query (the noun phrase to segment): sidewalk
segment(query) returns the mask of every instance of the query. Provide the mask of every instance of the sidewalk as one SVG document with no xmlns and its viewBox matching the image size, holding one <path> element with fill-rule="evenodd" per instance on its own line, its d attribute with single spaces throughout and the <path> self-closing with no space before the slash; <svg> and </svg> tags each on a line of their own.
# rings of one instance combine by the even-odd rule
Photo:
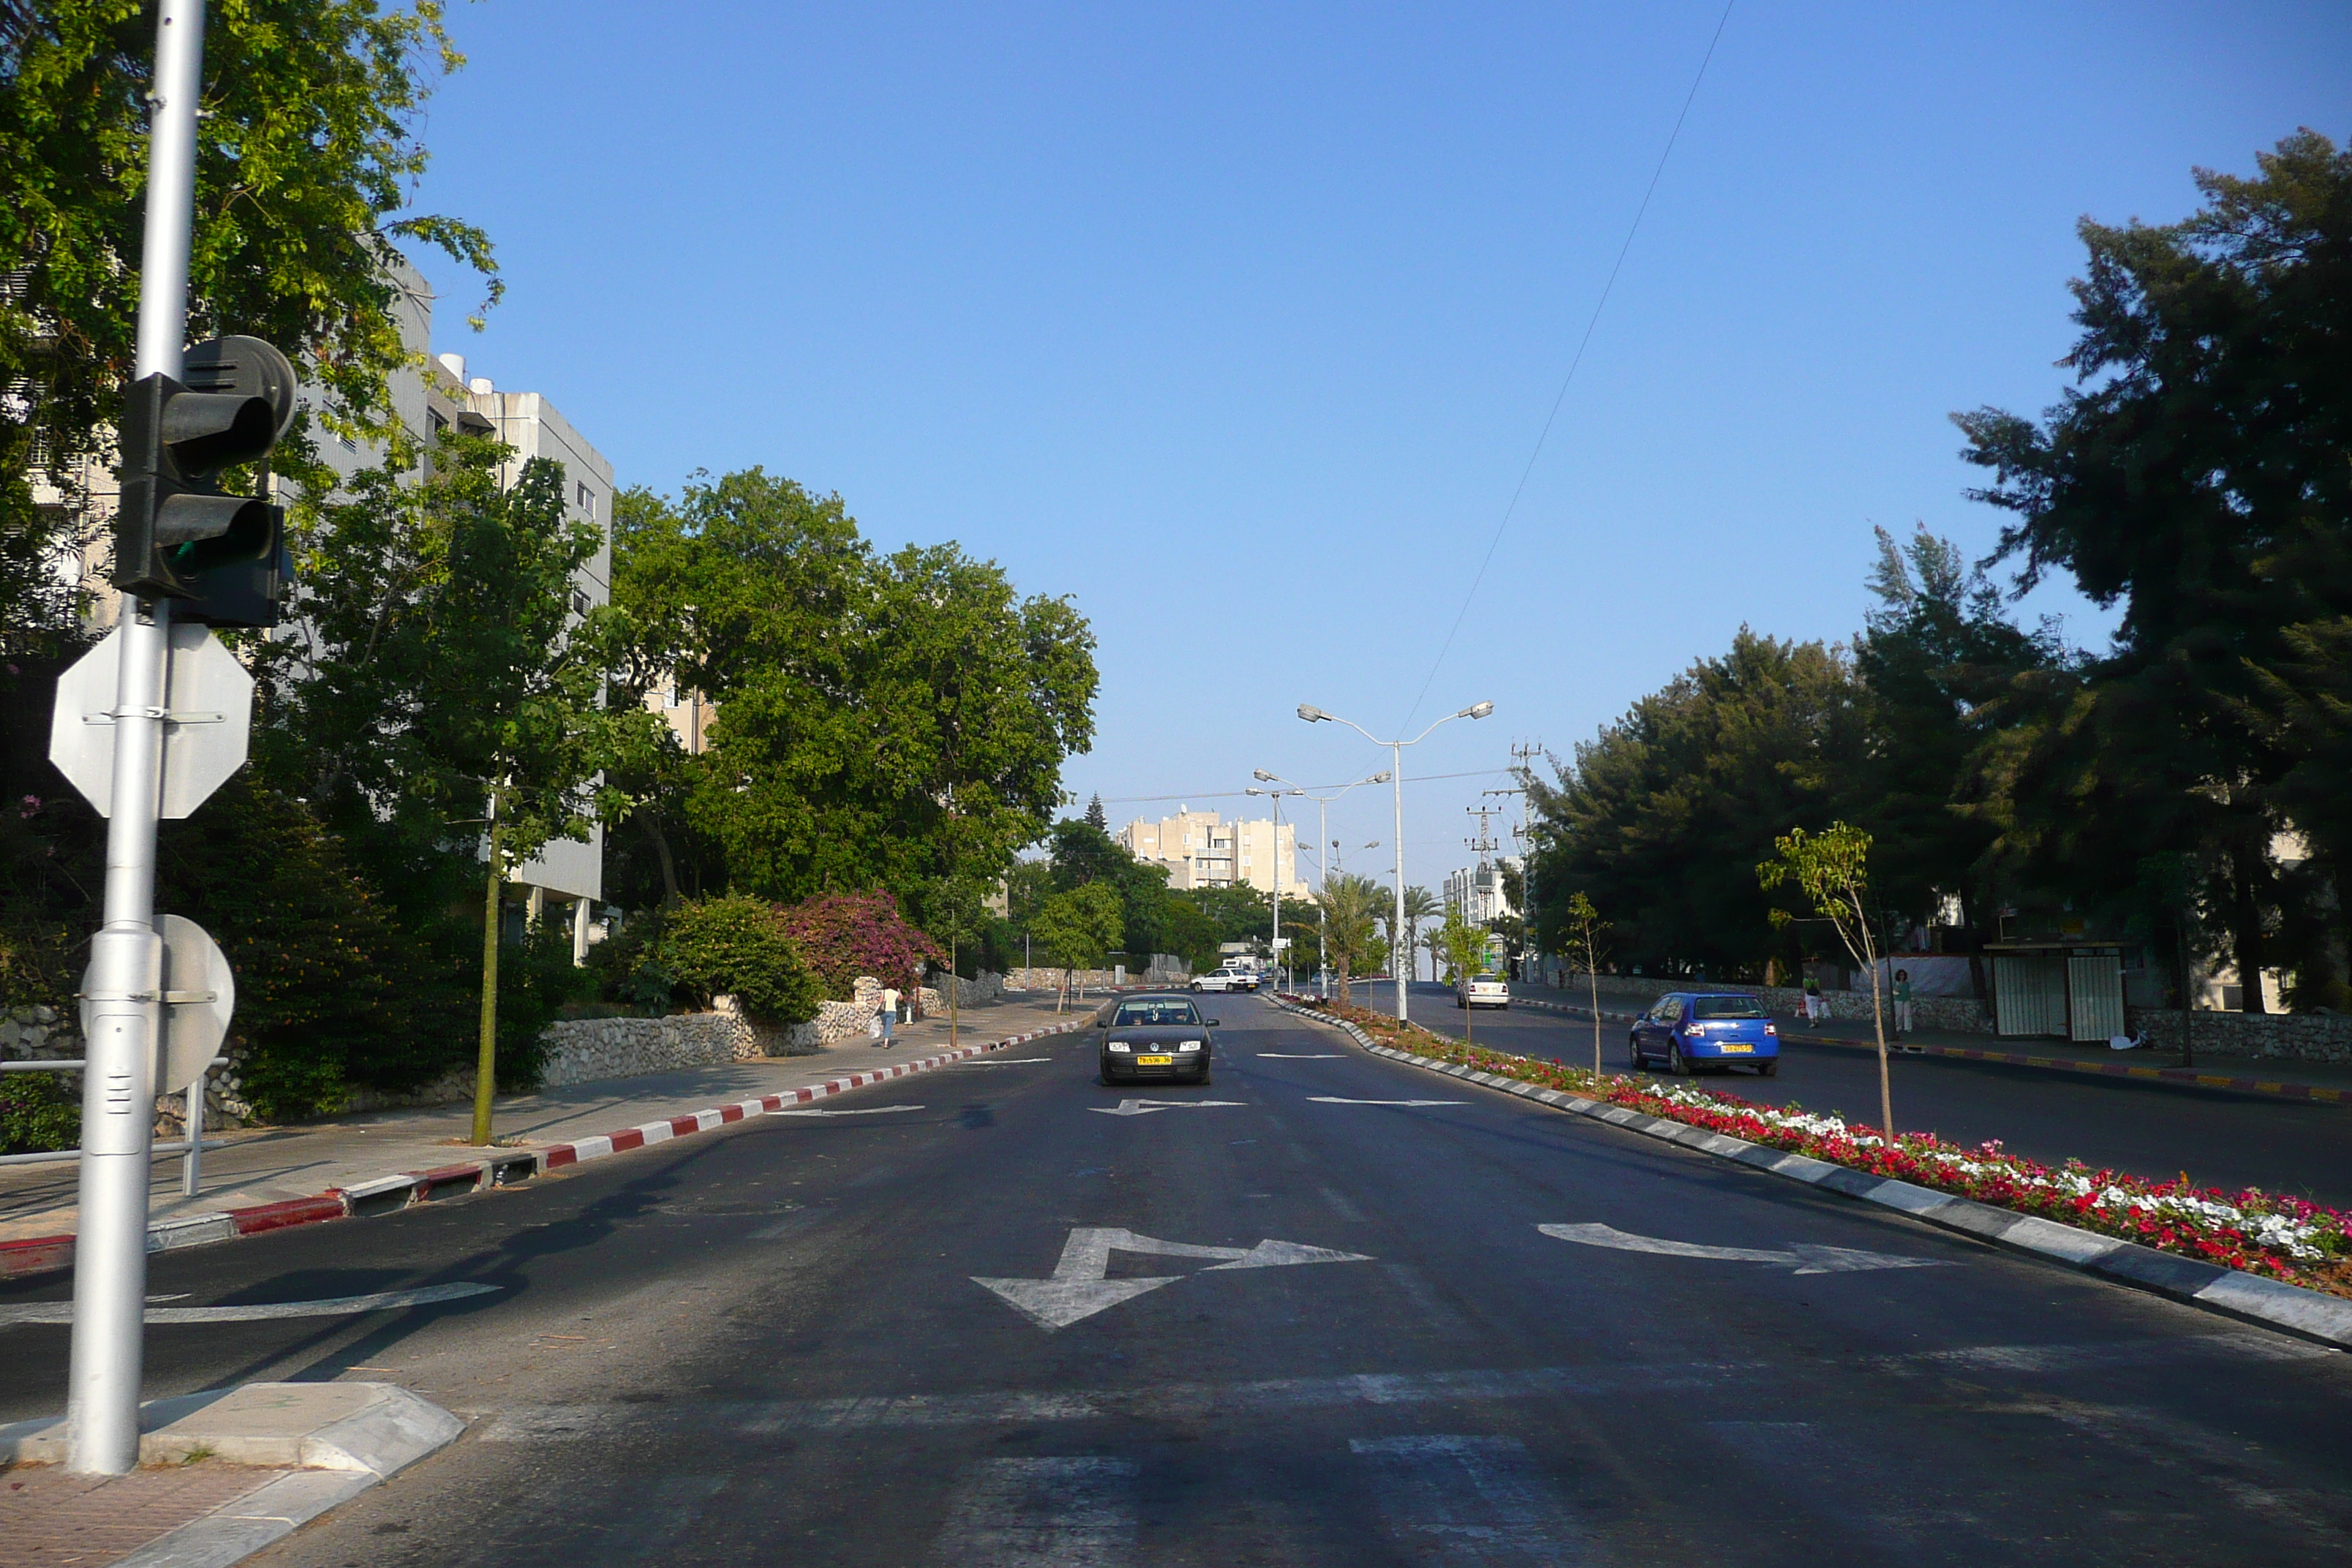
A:
<svg viewBox="0 0 2352 1568">
<path fill-rule="evenodd" d="M 2192 1089 L 2214 1089 L 2323 1103 L 2352 1105 L 2352 1065 L 2299 1061 L 2281 1064 L 2279 1068 L 2241 1058 L 2220 1058 L 2211 1065 L 2182 1068 L 2172 1052 L 2116 1052 L 2105 1047 L 2045 1038 L 2011 1040 L 1949 1030 L 1922 1029 L 1889 1045 L 1906 1054 L 1988 1062 L 2055 1071 L 2117 1077 Z M 1875 1050 L 1874 1034 L 1869 1021 L 1837 1019 L 1805 1026 L 1786 1018 L 1781 1023 L 1782 1038 L 1799 1043 Z M 1512 982 L 1513 1003 L 1590 1019 L 1590 995 L 1523 982 Z M 1605 1022 L 1629 1023 L 1639 1012 L 1602 992 L 1601 1016 Z"/>
<path fill-rule="evenodd" d="M 807 1099 L 862 1084 L 866 1075 L 938 1058 L 948 1049 L 949 1020 L 943 1016 L 898 1028 L 895 1047 L 886 1051 L 860 1037 L 812 1054 L 605 1080 L 498 1100 L 495 1110 L 496 1150 L 470 1146 L 471 1106 L 465 1104 L 373 1112 L 326 1122 L 209 1134 L 230 1146 L 205 1154 L 200 1194 L 184 1197 L 177 1158 L 154 1161 L 150 1200 L 151 1249 L 385 1208 L 523 1177 L 581 1159 L 643 1145 L 648 1127 L 685 1122 L 659 1137 L 699 1130 L 695 1114 L 708 1112 L 709 1125 L 741 1119 L 743 1106 L 773 1097 Z M 0 1169 L 0 1275 L 58 1267 L 68 1258 L 77 1222 L 78 1167 L 69 1163 Z M 959 1039 L 964 1051 L 1087 1018 L 1077 1005 L 1057 1016 L 1051 996 L 1020 996 L 962 1010 Z"/>
</svg>

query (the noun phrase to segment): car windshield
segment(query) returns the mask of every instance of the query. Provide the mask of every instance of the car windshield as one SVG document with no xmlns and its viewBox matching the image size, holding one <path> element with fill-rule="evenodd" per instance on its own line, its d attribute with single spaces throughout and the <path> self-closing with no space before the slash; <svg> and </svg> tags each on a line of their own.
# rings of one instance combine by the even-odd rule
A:
<svg viewBox="0 0 2352 1568">
<path fill-rule="evenodd" d="M 1129 1002 L 1120 1005 L 1114 1017 L 1114 1026 L 1150 1026 L 1198 1025 L 1200 1018 L 1192 1005 L 1186 1001 L 1170 999 Z"/>
<path fill-rule="evenodd" d="M 1703 996 L 1694 999 L 1694 1017 L 1700 1019 L 1760 1019 L 1769 1016 L 1754 998 L 1744 996 Z"/>
<path fill-rule="evenodd" d="M 1503 981 L 1500 975 L 1494 973 L 1481 973 L 1474 976 L 1474 984 L 1499 984 Z"/>
</svg>

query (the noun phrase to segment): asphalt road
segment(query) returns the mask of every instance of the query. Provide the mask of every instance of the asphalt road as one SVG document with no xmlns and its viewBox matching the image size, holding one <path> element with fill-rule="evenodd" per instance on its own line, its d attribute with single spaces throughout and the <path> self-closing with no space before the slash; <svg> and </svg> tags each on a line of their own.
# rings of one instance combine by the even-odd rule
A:
<svg viewBox="0 0 2352 1568">
<path fill-rule="evenodd" d="M 1999 1139 L 2009 1152 L 2053 1165 L 2070 1158 L 2165 1181 L 2186 1170 L 2199 1184 L 2295 1194 L 2331 1206 L 2352 1209 L 2352 1108 L 1946 1058 L 1895 1055 L 1890 1059 L 1890 1084 L 1897 1124 L 1972 1144 Z M 1879 1120 L 1875 1053 L 1842 1047 L 1783 1043 L 1783 1066 L 1772 1079 L 1737 1070 L 1693 1080 L 1752 1100 L 1851 1114 L 1874 1124 Z M 1475 1043 L 1590 1066 L 1591 1022 L 1540 1010 L 1477 1011 L 1469 1026 Z M 1419 984 L 1411 991 L 1413 1021 L 1459 1037 L 1465 1024 L 1447 987 Z M 1629 1072 L 1626 1024 L 1602 1022 L 1603 1067 Z M 1392 1010 L 1393 989 L 1382 982 L 1363 1005 Z"/>
<path fill-rule="evenodd" d="M 466 1281 L 497 1288 L 460 1301 L 375 1314 L 152 1328 L 152 1394 L 262 1378 L 387 1378 L 473 1417 L 466 1438 L 256 1560 L 305 1565 L 597 1563 L 1117 1564 L 2340 1563 L 2352 1550 L 2352 1369 L 2343 1355 L 1990 1248 L 1765 1174 L 1363 1055 L 1327 1030 L 1231 997 L 1213 1087 L 1114 1091 L 1093 1082 L 1090 1040 L 1046 1042 L 837 1102 L 825 1116 L 768 1118 L 528 1184 L 376 1220 L 313 1227 L 155 1258 L 150 1289 L 189 1304 L 284 1302 Z M 64 1329 L 0 1327 L 0 1416 L 51 1411 L 62 1397 Z M 1626 1237 L 1745 1250 L 1748 1258 L 1627 1250 Z M 65 1293 L 53 1279 L 0 1289 L 0 1305 Z"/>
</svg>

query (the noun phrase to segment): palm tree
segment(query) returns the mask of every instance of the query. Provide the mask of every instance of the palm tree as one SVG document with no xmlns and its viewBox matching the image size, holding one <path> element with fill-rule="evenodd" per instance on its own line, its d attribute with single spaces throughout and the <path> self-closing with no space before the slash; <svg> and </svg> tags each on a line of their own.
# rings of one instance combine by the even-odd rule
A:
<svg viewBox="0 0 2352 1568">
<path fill-rule="evenodd" d="M 1373 946 L 1377 923 L 1387 892 L 1370 878 L 1339 872 L 1328 878 L 1315 899 L 1321 911 L 1328 960 L 1337 971 L 1339 1001 L 1343 1007 L 1350 1003 L 1349 977 Z"/>
<path fill-rule="evenodd" d="M 1436 916 L 1441 911 L 1439 903 L 1425 887 L 1412 886 L 1406 889 L 1403 901 L 1403 910 L 1407 929 L 1406 960 L 1417 970 L 1417 952 L 1420 945 L 1419 926 L 1423 921 Z M 1413 977 L 1408 974 L 1402 979 L 1409 980 Z"/>
</svg>

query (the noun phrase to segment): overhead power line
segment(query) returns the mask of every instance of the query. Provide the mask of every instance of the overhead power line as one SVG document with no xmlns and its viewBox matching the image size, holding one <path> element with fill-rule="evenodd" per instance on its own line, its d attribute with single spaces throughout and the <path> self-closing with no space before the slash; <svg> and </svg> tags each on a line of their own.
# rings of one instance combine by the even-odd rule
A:
<svg viewBox="0 0 2352 1568">
<path fill-rule="evenodd" d="M 1419 694 L 1400 728 L 1409 728 L 1459 632 L 1550 433 L 1644 216 L 1737 0 L 1727 0 L 1623 241 L 1591 313 L 1556 397 L 1463 603 Z"/>
</svg>

